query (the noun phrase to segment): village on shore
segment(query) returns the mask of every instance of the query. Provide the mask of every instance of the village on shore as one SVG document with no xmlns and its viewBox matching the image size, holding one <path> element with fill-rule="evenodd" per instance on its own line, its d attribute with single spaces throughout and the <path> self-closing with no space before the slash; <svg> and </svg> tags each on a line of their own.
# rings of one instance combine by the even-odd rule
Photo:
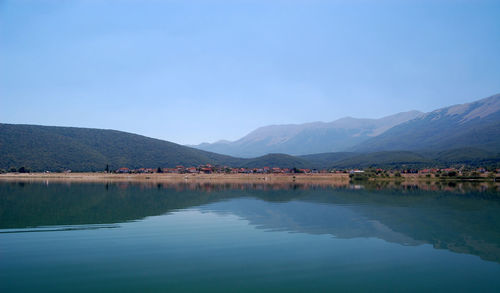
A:
<svg viewBox="0 0 500 293">
<path fill-rule="evenodd" d="M 105 169 L 101 171 L 94 171 L 88 172 L 97 174 L 101 173 L 114 174 L 216 174 L 240 174 L 238 175 L 251 174 L 288 175 L 302 174 L 307 175 L 321 174 L 325 175 L 330 174 L 348 174 L 350 178 L 357 179 L 380 178 L 391 178 L 405 176 L 417 176 L 426 178 L 475 179 L 482 179 L 489 178 L 495 181 L 500 177 L 500 169 L 488 168 L 481 167 L 477 168 L 463 166 L 456 168 L 452 167 L 444 168 L 374 168 L 356 169 L 358 168 L 332 169 L 286 168 L 276 167 L 246 168 L 243 167 L 237 168 L 225 166 L 216 166 L 209 164 L 187 167 L 179 165 L 173 168 L 131 168 L 123 167 L 113 170 L 107 165 Z M 22 167 L 18 169 L 12 167 L 8 170 L 0 170 L 0 173 L 39 173 L 41 172 L 34 172 L 28 168 Z M 86 172 L 74 171 L 68 169 L 57 171 L 43 171 L 42 173 L 88 173 Z"/>
<path fill-rule="evenodd" d="M 105 170 L 108 172 L 124 174 L 158 173 L 175 174 L 326 174 L 330 173 L 358 175 L 361 176 L 369 174 L 376 175 L 383 177 L 399 176 L 402 174 L 420 174 L 429 177 L 454 177 L 458 176 L 479 177 L 487 177 L 492 175 L 496 178 L 496 174 L 500 174 L 500 169 L 489 170 L 485 168 L 467 168 L 463 167 L 459 168 L 433 168 L 417 169 L 413 168 L 405 169 L 386 169 L 378 168 L 356 169 L 329 169 L 287 168 L 273 167 L 251 168 L 234 168 L 226 166 L 214 166 L 210 164 L 193 167 L 176 166 L 175 168 L 145 168 L 131 169 L 123 167 L 113 171 Z"/>
</svg>

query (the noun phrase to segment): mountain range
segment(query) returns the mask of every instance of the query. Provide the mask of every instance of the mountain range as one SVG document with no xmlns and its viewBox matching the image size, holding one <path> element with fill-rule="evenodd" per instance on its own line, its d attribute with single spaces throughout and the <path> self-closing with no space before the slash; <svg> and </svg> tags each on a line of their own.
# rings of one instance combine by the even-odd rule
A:
<svg viewBox="0 0 500 293">
<path fill-rule="evenodd" d="M 395 126 L 381 134 L 366 141 L 354 147 L 353 151 L 368 152 L 386 150 L 443 150 L 451 148 L 468 147 L 476 147 L 492 151 L 500 151 L 500 94 L 492 96 L 475 102 L 447 107 L 430 112 Z"/>
<path fill-rule="evenodd" d="M 398 114 L 379 119 L 365 119 L 345 118 L 329 123 L 316 123 L 263 127 L 234 143 L 226 142 L 233 150 L 249 156 L 250 152 L 263 155 L 252 158 L 237 157 L 198 149 L 140 135 L 113 130 L 32 125 L 0 124 L 0 170 L 25 167 L 35 171 L 51 170 L 98 171 L 108 166 L 112 169 L 123 167 L 133 168 L 148 167 L 173 167 L 177 165 L 192 166 L 207 164 L 254 168 L 266 166 L 288 168 L 354 168 L 377 167 L 397 168 L 446 166 L 455 165 L 488 166 L 500 167 L 500 94 L 476 102 L 443 108 L 427 113 L 413 111 Z M 321 152 L 326 149 L 345 150 L 341 152 Z M 266 149 L 273 151 L 282 153 L 266 153 Z M 293 152 L 301 155 L 292 156 Z"/>
<path fill-rule="evenodd" d="M 261 127 L 253 131 L 239 140 L 232 142 L 224 140 L 211 144 L 207 143 L 191 146 L 199 149 L 233 156 L 250 158 L 271 153 L 283 153 L 293 155 L 302 155 L 318 153 L 345 151 L 373 137 L 378 136 L 394 126 L 423 115 L 423 113 L 416 111 L 409 111 L 377 119 L 360 119 L 349 117 L 342 118 L 329 123 L 321 122 L 316 122 L 301 124 L 273 125 Z"/>
<path fill-rule="evenodd" d="M 229 155 L 243 157 L 253 157 L 270 153 L 283 153 L 293 155 L 301 155 L 331 152 L 367 152 L 397 150 L 441 150 L 453 148 L 476 147 L 491 151 L 500 151 L 500 93 L 493 96 L 471 103 L 452 106 L 425 113 L 414 111 L 404 112 L 378 119 L 360 119 L 347 117 L 329 123 L 319 122 L 302 124 L 274 125 L 259 128 L 240 139 L 233 142 L 222 141 L 211 144 L 205 143 L 193 146 L 199 149 Z"/>
<path fill-rule="evenodd" d="M 270 165 L 286 168 L 304 168 L 308 166 L 309 162 L 301 158 L 283 154 L 273 154 L 250 159 L 233 157 L 200 150 L 161 140 L 121 131 L 100 129 L 30 125 L 0 124 L 0 169 L 7 170 L 14 168 L 24 167 L 34 171 L 60 171 L 69 169 L 75 171 L 102 171 L 107 165 L 111 169 L 116 169 L 120 167 L 136 168 L 145 167 L 155 168 L 159 167 L 192 166 L 197 166 L 206 164 L 253 168 Z"/>
</svg>

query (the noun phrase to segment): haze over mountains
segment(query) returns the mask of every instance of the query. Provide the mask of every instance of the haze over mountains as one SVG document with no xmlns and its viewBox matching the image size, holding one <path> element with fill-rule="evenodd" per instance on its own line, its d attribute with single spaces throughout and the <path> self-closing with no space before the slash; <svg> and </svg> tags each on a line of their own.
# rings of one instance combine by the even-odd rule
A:
<svg viewBox="0 0 500 293">
<path fill-rule="evenodd" d="M 239 141 L 225 144 L 236 151 L 264 152 L 268 150 L 281 153 L 268 154 L 253 158 L 241 158 L 197 149 L 139 135 L 114 130 L 28 125 L 0 124 L 0 169 L 6 170 L 23 167 L 36 171 L 50 170 L 97 171 L 104 170 L 107 164 L 112 170 L 120 167 L 141 168 L 173 167 L 177 165 L 192 166 L 207 164 L 236 167 L 256 168 L 263 167 L 340 169 L 373 167 L 392 168 L 421 168 L 452 165 L 491 166 L 500 167 L 500 94 L 476 102 L 439 109 L 425 114 L 415 111 L 398 114 L 379 119 L 363 119 L 345 118 L 329 123 L 312 123 L 300 125 L 273 126 L 260 128 Z M 330 148 L 350 151 L 313 154 Z M 284 154 L 293 152 L 311 154 L 295 156 Z"/>
<path fill-rule="evenodd" d="M 282 153 L 294 155 L 300 155 L 331 152 L 366 152 L 396 150 L 439 150 L 472 146 L 492 151 L 500 150 L 500 93 L 493 96 L 471 103 L 452 106 L 425 113 L 414 111 L 404 112 L 378 119 L 359 119 L 347 117 L 328 123 L 318 122 L 294 125 L 275 125 L 262 127 L 257 129 L 246 136 L 234 142 L 223 141 L 210 144 L 205 143 L 193 147 L 204 150 L 240 157 L 253 157 L 269 153 Z"/>
<path fill-rule="evenodd" d="M 283 153 L 293 155 L 302 155 L 318 153 L 335 152 L 347 150 L 368 139 L 379 135 L 394 126 L 422 115 L 423 113 L 416 111 L 409 111 L 377 119 L 361 119 L 349 117 L 342 118 L 329 123 L 319 122 L 300 124 L 277 125 L 265 126 L 257 129 L 240 139 L 234 142 L 226 141 L 221 141 L 211 144 L 205 143 L 193 146 L 194 147 L 202 150 L 239 157 L 253 157 L 260 156 L 271 153 Z"/>
<path fill-rule="evenodd" d="M 418 117 L 412 120 L 399 124 L 378 136 L 372 138 L 353 148 L 354 151 L 368 152 L 386 150 L 442 150 L 451 148 L 468 147 L 476 147 L 487 150 L 494 151 L 500 151 L 500 93 L 493 96 L 470 103 L 452 106 L 439 109 Z"/>
<path fill-rule="evenodd" d="M 191 166 L 197 166 L 206 164 L 253 168 L 268 165 L 280 166 L 289 168 L 296 167 L 305 167 L 308 162 L 302 159 L 283 154 L 268 155 L 253 159 L 237 158 L 204 151 L 165 141 L 125 132 L 113 130 L 83 128 L 30 125 L 0 124 L 0 169 L 7 170 L 15 168 L 25 167 L 33 171 L 60 171 L 64 170 L 83 171 L 103 171 L 108 164 L 111 171 L 120 167 L 135 168 L 146 167 L 150 168 L 165 167 L 174 167 L 178 165 Z"/>
</svg>

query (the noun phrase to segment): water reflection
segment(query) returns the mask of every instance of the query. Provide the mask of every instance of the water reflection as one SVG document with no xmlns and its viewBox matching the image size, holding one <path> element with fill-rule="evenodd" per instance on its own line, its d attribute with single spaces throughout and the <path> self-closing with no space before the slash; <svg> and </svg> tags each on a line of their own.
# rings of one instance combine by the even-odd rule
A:
<svg viewBox="0 0 500 293">
<path fill-rule="evenodd" d="M 356 185 L 267 183 L 229 184 L 142 182 L 76 183 L 72 182 L 2 182 L 0 186 L 0 228 L 2 232 L 17 231 L 41 231 L 55 229 L 90 227 L 106 227 L 110 224 L 127 222 L 189 208 L 196 208 L 201 211 L 234 214 L 267 231 L 284 231 L 314 234 L 327 234 L 339 238 L 377 238 L 404 245 L 430 244 L 437 248 L 479 256 L 483 259 L 500 263 L 500 195 L 498 185 L 462 182 L 436 182 L 422 183 L 372 182 Z"/>
<path fill-rule="evenodd" d="M 60 226 L 56 226 L 38 227 L 34 228 L 16 229 L 0 229 L 0 233 L 4 234 L 13 233 L 20 233 L 41 232 L 48 232 L 71 231 L 93 230 L 100 229 L 108 229 L 119 228 L 120 226 L 115 224 L 113 225 L 107 225 L 95 224 L 93 225 L 80 225 Z"/>
<path fill-rule="evenodd" d="M 246 183 L 238 182 L 214 183 L 203 181 L 193 181 L 175 182 L 150 180 L 130 181 L 108 181 L 104 180 L 97 182 L 88 182 L 64 180 L 54 179 L 12 179 L 0 181 L 0 186 L 12 185 L 16 185 L 20 187 L 31 184 L 36 184 L 48 186 L 52 184 L 63 185 L 69 187 L 73 185 L 78 186 L 82 184 L 96 184 L 104 186 L 107 190 L 111 185 L 125 190 L 131 186 L 143 189 L 173 189 L 177 191 L 201 191 L 205 192 L 218 191 L 229 189 L 234 190 L 295 190 L 299 189 L 306 190 L 329 187 L 334 188 L 361 189 L 372 189 L 381 190 L 394 189 L 403 191 L 408 190 L 443 191 L 462 193 L 474 191 L 496 193 L 500 192 L 500 182 L 478 181 L 444 180 L 440 181 L 398 181 L 390 180 L 352 182 L 336 181 L 323 181 L 303 183 L 293 182 L 252 182 Z"/>
</svg>

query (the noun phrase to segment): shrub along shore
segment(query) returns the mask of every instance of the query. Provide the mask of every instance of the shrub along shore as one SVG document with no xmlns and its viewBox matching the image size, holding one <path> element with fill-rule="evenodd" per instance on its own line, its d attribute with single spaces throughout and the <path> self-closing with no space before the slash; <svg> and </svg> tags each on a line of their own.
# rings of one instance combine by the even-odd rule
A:
<svg viewBox="0 0 500 293">
<path fill-rule="evenodd" d="M 499 174 L 492 172 L 482 174 L 478 173 L 461 175 L 457 174 L 430 174 L 408 173 L 398 173 L 366 172 L 339 173 L 300 173 L 294 174 L 288 173 L 270 174 L 240 173 L 213 173 L 209 174 L 197 173 L 190 174 L 164 173 L 133 173 L 79 172 L 55 173 L 8 173 L 0 174 L 0 180 L 51 180 L 74 181 L 139 181 L 144 180 L 159 181 L 182 182 L 190 181 L 199 182 L 214 182 L 219 183 L 230 182 L 244 182 L 248 183 L 255 182 L 292 182 L 338 182 L 385 181 L 477 181 L 485 182 L 486 181 L 492 181 L 500 182 Z"/>
</svg>

